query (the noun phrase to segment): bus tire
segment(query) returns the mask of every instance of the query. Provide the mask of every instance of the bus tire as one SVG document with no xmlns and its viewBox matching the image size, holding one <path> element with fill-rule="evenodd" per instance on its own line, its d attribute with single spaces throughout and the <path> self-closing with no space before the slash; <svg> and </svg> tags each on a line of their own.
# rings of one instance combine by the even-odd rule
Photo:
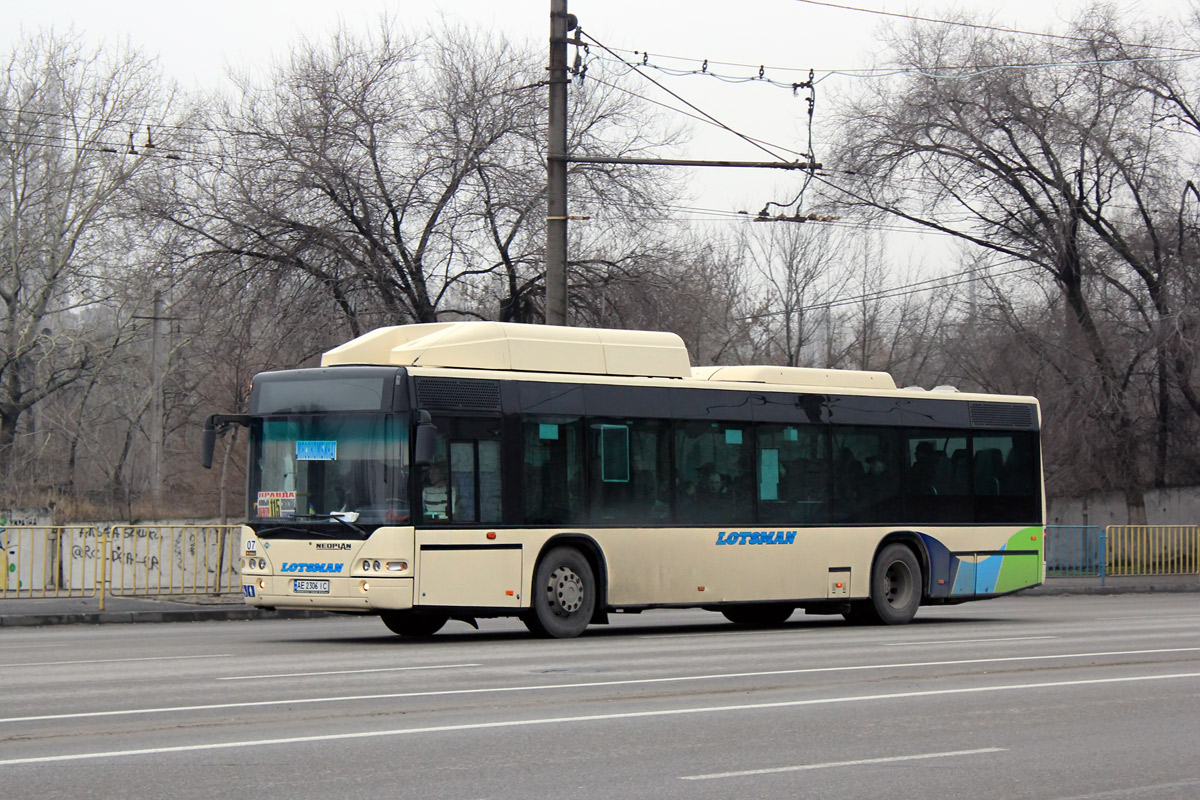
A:
<svg viewBox="0 0 1200 800">
<path fill-rule="evenodd" d="M 883 548 L 875 560 L 872 571 L 870 600 L 864 604 L 855 604 L 847 618 L 852 622 L 869 621 L 878 624 L 895 625 L 909 623 L 917 613 L 922 597 L 922 573 L 919 561 L 911 548 L 899 543 L 892 543 Z"/>
<path fill-rule="evenodd" d="M 795 612 L 795 607 L 785 603 L 757 603 L 751 604 L 733 605 L 719 609 L 723 616 L 732 623 L 744 626 L 759 627 L 772 627 L 781 625 Z"/>
<path fill-rule="evenodd" d="M 538 636 L 552 638 L 573 638 L 579 636 L 587 627 L 593 615 L 597 596 L 597 589 L 593 571 L 588 561 L 577 549 L 570 547 L 555 547 L 543 556 L 535 570 L 530 610 L 523 616 L 524 623 L 531 632 Z"/>
<path fill-rule="evenodd" d="M 445 625 L 449 618 L 448 614 L 433 612 L 406 610 L 408 611 L 387 611 L 381 612 L 380 617 L 387 628 L 394 633 L 406 637 L 428 637 L 433 635 Z"/>
</svg>

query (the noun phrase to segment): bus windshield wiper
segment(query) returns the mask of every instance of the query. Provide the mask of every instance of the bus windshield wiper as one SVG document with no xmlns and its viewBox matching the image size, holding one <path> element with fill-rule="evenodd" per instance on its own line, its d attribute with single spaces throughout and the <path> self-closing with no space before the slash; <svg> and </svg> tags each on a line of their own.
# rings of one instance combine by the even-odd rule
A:
<svg viewBox="0 0 1200 800">
<path fill-rule="evenodd" d="M 337 538 L 336 534 L 331 533 L 309 527 L 296 525 L 279 525 L 266 528 L 261 531 L 256 532 L 256 536 L 260 537 L 269 536 L 279 533 L 293 533 L 308 537 L 325 538 Z M 298 515 L 293 518 L 302 518 L 306 515 Z"/>
<path fill-rule="evenodd" d="M 308 529 L 297 526 L 289 525 L 278 525 L 255 531 L 256 538 L 264 538 L 273 534 L 281 532 L 287 532 L 305 534 L 312 533 Z"/>
<path fill-rule="evenodd" d="M 314 513 L 310 514 L 295 515 L 297 519 L 324 520 L 335 520 L 349 528 L 364 538 L 368 537 L 367 531 L 351 522 L 339 514 L 335 513 L 327 514 L 319 514 Z M 333 534 L 324 534 L 332 538 Z"/>
</svg>

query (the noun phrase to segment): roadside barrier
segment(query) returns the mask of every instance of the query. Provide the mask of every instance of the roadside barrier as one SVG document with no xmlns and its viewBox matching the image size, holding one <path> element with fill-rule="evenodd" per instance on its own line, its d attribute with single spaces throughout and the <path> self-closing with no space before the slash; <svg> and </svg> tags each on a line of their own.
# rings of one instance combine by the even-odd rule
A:
<svg viewBox="0 0 1200 800">
<path fill-rule="evenodd" d="M 220 594 L 240 592 L 239 563 L 240 525 L 168 525 L 158 526 L 116 525 L 112 526 L 77 526 L 9 527 L 0 529 L 0 598 L 30 598 L 99 597 L 102 611 L 105 596 L 136 596 Z"/>
<path fill-rule="evenodd" d="M 1099 575 L 1103 586 L 1108 576 L 1131 576 L 1200 574 L 1200 525 L 1165 525 L 1143 526 L 1115 525 L 1106 527 L 1053 525 L 1046 528 L 1045 549 L 1047 578 Z"/>
<path fill-rule="evenodd" d="M 1046 528 L 1045 544 L 1046 578 L 1060 577 L 1099 576 L 1103 585 L 1106 572 L 1106 530 L 1099 526 L 1079 526 L 1053 525 Z"/>
<path fill-rule="evenodd" d="M 1109 575 L 1175 575 L 1200 573 L 1200 525 L 1126 526 L 1109 526 L 1107 530 L 1107 556 Z"/>
</svg>

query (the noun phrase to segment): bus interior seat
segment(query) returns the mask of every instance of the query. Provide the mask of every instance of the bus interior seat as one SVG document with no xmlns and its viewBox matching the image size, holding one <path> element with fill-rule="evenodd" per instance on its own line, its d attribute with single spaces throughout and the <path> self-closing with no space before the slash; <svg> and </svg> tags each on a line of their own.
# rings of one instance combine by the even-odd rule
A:
<svg viewBox="0 0 1200 800">
<path fill-rule="evenodd" d="M 1003 470 L 1004 460 L 1001 450 L 997 448 L 983 449 L 975 455 L 974 483 L 976 494 L 987 495 L 998 495 L 1000 491 L 1000 480 Z"/>
</svg>

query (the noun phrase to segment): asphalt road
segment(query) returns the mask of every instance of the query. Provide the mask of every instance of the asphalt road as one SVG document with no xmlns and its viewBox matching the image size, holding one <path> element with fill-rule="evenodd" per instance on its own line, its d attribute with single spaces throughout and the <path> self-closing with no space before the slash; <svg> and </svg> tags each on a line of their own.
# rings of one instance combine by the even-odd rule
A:
<svg viewBox="0 0 1200 800">
<path fill-rule="evenodd" d="M 106 797 L 223 798 L 640 798 L 1143 798 L 1192 800 L 1200 795 L 1200 606 L 1194 593 L 1098 597 L 1017 597 L 944 609 L 923 609 L 914 625 L 892 628 L 855 628 L 833 618 L 796 616 L 783 628 L 747 632 L 699 610 L 623 616 L 572 641 L 535 641 L 514 621 L 484 621 L 481 633 L 455 622 L 430 641 L 405 641 L 388 633 L 378 620 L 355 618 L 11 629 L 0 632 L 0 798 Z"/>
</svg>

